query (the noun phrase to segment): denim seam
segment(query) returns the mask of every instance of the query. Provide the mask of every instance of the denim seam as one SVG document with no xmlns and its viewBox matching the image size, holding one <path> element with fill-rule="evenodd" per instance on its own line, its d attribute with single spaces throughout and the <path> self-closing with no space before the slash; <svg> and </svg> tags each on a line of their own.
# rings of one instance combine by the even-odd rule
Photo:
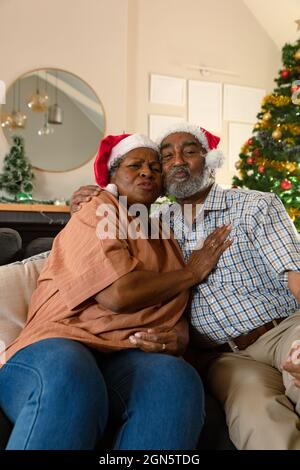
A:
<svg viewBox="0 0 300 470">
<path fill-rule="evenodd" d="M 30 438 L 33 431 L 33 428 L 37 419 L 38 414 L 40 406 L 40 400 L 43 389 L 43 382 L 40 374 L 38 370 L 21 362 L 8 362 L 7 361 L 6 366 L 13 366 L 22 367 L 29 370 L 35 374 L 38 378 L 40 383 L 40 391 L 37 402 L 38 404 L 32 424 L 28 432 L 28 436 L 25 440 L 24 449 L 22 450 L 26 450 Z"/>
</svg>

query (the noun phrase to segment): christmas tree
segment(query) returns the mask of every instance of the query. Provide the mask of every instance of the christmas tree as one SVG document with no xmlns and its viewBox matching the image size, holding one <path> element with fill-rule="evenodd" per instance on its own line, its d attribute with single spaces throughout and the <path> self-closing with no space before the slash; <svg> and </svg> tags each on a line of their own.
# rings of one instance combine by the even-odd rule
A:
<svg viewBox="0 0 300 470">
<path fill-rule="evenodd" d="M 236 167 L 240 173 L 240 177 L 234 176 L 233 185 L 260 191 L 273 192 L 280 197 L 295 225 L 300 232 L 300 80 L 300 39 L 294 44 L 287 44 L 283 47 L 282 54 L 283 67 L 279 72 L 279 76 L 275 80 L 277 86 L 272 93 L 263 99 L 261 111 L 257 115 L 258 121 L 255 125 L 252 136 L 242 148 Z"/>
<path fill-rule="evenodd" d="M 24 141 L 22 137 L 16 135 L 12 137 L 13 143 L 9 153 L 5 156 L 4 161 L 3 173 L 0 176 L 0 189 L 4 190 L 9 194 L 16 196 L 22 192 L 25 196 L 32 191 L 33 187 L 32 180 L 34 179 L 34 175 L 32 171 L 32 167 L 25 155 L 24 146 Z"/>
</svg>

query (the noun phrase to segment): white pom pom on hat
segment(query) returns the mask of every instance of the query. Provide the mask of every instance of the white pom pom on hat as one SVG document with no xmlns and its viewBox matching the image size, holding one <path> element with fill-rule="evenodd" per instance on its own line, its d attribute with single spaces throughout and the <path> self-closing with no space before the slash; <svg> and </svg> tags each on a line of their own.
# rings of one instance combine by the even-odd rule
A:
<svg viewBox="0 0 300 470">
<path fill-rule="evenodd" d="M 224 154 L 220 151 L 216 149 L 212 149 L 207 153 L 205 158 L 206 160 L 206 165 L 208 168 L 215 169 L 222 167 L 223 164 L 225 159 Z"/>
<path fill-rule="evenodd" d="M 168 128 L 163 131 L 156 140 L 157 145 L 160 147 L 162 143 L 165 138 L 172 134 L 181 132 L 188 133 L 194 136 L 204 148 L 207 152 L 205 157 L 206 161 L 206 167 L 213 169 L 220 168 L 223 164 L 225 158 L 222 152 L 216 149 L 221 138 L 214 135 L 200 126 L 186 122 L 179 122 L 172 125 Z"/>
</svg>

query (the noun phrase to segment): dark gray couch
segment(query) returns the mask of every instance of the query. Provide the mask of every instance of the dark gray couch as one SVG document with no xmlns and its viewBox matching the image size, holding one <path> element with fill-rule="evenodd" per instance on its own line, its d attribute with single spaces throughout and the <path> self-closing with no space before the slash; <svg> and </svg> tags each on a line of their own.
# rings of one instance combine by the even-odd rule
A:
<svg viewBox="0 0 300 470">
<path fill-rule="evenodd" d="M 206 392 L 206 419 L 199 443 L 198 450 L 232 450 L 234 447 L 229 437 L 223 410 L 217 401 L 210 395 Z M 15 260 L 29 257 L 42 252 L 50 250 L 53 242 L 53 238 L 39 238 L 32 241 L 23 252 L 20 235 L 15 230 L 9 229 L 0 229 L 0 265 L 6 264 Z M 12 425 L 0 410 L 0 449 L 4 449 L 12 428 Z M 108 448 L 112 441 L 113 432 L 116 427 L 116 423 L 113 423 L 112 427 L 103 441 L 100 445 L 101 449 Z"/>
</svg>

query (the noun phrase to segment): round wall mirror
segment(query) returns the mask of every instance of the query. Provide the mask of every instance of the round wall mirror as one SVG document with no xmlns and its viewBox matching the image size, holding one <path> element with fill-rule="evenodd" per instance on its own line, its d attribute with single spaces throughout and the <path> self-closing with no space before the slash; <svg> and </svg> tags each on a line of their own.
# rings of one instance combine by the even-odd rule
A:
<svg viewBox="0 0 300 470">
<path fill-rule="evenodd" d="M 24 137 L 26 154 L 34 168 L 47 171 L 67 171 L 80 167 L 95 156 L 101 139 L 105 132 L 105 117 L 102 105 L 96 94 L 88 84 L 77 76 L 69 72 L 52 68 L 34 70 L 21 76 L 8 88 L 6 96 L 6 104 L 1 107 L 1 126 L 10 145 L 11 137 L 16 134 Z"/>
</svg>

